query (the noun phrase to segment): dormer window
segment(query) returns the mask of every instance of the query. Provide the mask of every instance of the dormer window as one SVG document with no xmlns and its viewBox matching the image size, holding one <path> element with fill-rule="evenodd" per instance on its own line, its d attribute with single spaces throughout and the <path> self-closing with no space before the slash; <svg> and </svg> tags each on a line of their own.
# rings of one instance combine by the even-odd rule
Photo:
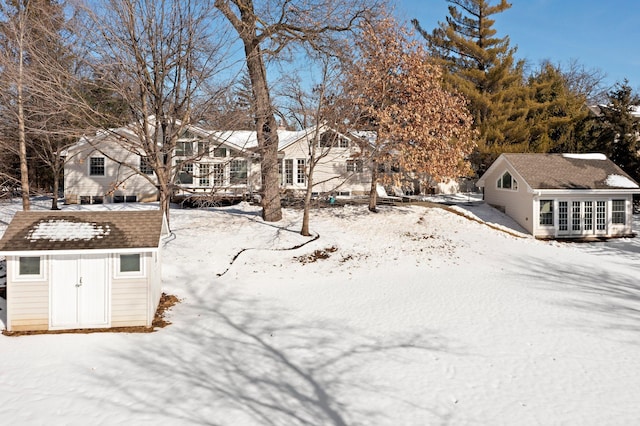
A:
<svg viewBox="0 0 640 426">
<path fill-rule="evenodd" d="M 516 191 L 518 188 L 518 184 L 516 178 L 515 180 L 507 170 L 497 181 L 497 188 L 504 189 L 512 190 Z"/>
</svg>

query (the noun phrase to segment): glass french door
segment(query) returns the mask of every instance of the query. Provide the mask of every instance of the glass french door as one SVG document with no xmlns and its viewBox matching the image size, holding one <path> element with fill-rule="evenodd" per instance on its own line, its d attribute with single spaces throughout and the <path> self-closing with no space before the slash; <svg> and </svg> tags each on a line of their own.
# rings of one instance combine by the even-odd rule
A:
<svg viewBox="0 0 640 426">
<path fill-rule="evenodd" d="M 606 201 L 578 200 L 570 201 L 558 201 L 558 235 L 589 235 L 606 233 Z"/>
</svg>

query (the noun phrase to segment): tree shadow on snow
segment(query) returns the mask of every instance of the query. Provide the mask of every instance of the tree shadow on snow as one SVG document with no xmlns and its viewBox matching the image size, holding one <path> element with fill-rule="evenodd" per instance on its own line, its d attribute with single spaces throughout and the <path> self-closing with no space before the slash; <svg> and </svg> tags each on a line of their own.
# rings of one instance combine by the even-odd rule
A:
<svg viewBox="0 0 640 426">
<path fill-rule="evenodd" d="M 577 323 L 567 325 L 583 328 L 621 332 L 631 332 L 624 340 L 638 344 L 636 332 L 640 331 L 640 284 L 637 273 L 630 273 L 629 265 L 619 271 L 612 268 L 602 267 L 596 263 L 588 265 L 564 263 L 562 259 L 551 260 L 536 258 L 511 260 L 518 265 L 518 269 L 524 271 L 538 283 L 539 288 L 557 293 L 551 300 L 556 304 L 580 310 L 583 314 Z M 616 256 L 615 251 L 603 253 L 609 256 Z"/>
<path fill-rule="evenodd" d="M 185 309 L 180 318 L 191 323 L 175 324 L 155 334 L 134 350 L 113 348 L 108 354 L 107 360 L 100 373 L 90 376 L 99 382 L 94 388 L 107 387 L 112 391 L 103 395 L 118 394 L 118 400 L 104 400 L 99 403 L 128 408 L 133 416 L 151 416 L 192 424 L 333 425 L 390 423 L 395 413 L 384 412 L 379 405 L 366 403 L 372 396 L 374 401 L 391 400 L 416 410 L 415 403 L 404 399 L 390 383 L 364 369 L 379 365 L 381 373 L 391 363 L 401 365 L 437 352 L 453 350 L 443 338 L 428 330 L 417 334 L 378 336 L 370 336 L 344 326 L 340 321 L 311 321 L 302 319 L 273 306 L 262 300 L 249 300 L 226 294 L 216 301 L 191 299 L 173 309 Z M 446 423 L 447 416 L 425 406 L 425 418 L 437 418 Z M 132 373 L 130 380 L 119 375 L 120 371 Z"/>
</svg>

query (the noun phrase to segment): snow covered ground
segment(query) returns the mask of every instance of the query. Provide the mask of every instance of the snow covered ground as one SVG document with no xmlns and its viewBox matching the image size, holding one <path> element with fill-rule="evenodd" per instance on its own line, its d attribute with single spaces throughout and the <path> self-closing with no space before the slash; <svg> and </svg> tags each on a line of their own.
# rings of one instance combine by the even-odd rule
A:
<svg viewBox="0 0 640 426">
<path fill-rule="evenodd" d="M 321 237 L 295 250 L 286 249 L 310 240 L 299 235 L 301 211 L 287 210 L 281 223 L 263 223 L 257 207 L 245 204 L 223 208 L 171 211 L 172 236 L 165 243 L 163 276 L 164 290 L 182 300 L 167 316 L 173 324 L 150 334 L 105 333 L 0 337 L 0 424 L 143 425 L 171 424 L 260 425 L 630 425 L 640 420 L 640 238 L 581 244 L 543 242 L 517 233 L 517 226 L 498 211 L 462 198 L 456 207 L 477 218 L 516 231 L 514 236 L 441 209 L 412 206 L 382 207 L 379 214 L 368 213 L 363 205 L 313 211 L 310 228 Z M 0 205 L 0 223 L 3 230 L 19 203 Z M 65 208 L 124 208 L 116 205 Z M 128 208 L 150 208 L 155 206 L 132 204 Z"/>
</svg>

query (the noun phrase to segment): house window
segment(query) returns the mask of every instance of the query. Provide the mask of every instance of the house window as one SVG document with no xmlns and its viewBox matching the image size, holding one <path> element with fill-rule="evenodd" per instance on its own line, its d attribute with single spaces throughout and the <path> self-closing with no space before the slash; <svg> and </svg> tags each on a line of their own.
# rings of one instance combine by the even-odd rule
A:
<svg viewBox="0 0 640 426">
<path fill-rule="evenodd" d="M 40 257 L 31 257 L 33 256 L 25 257 L 21 256 L 19 259 L 19 276 L 41 276 L 41 261 Z"/>
<path fill-rule="evenodd" d="M 181 161 L 178 160 L 176 163 L 179 169 L 177 179 L 177 184 L 193 184 L 193 164 L 191 163 L 185 164 Z"/>
<path fill-rule="evenodd" d="M 347 172 L 352 172 L 359 173 L 363 172 L 363 161 L 361 160 L 357 160 L 349 159 L 351 160 L 347 160 L 346 166 Z"/>
<path fill-rule="evenodd" d="M 210 165 L 208 164 L 200 164 L 199 167 L 199 185 L 202 186 L 209 186 L 210 184 Z"/>
<path fill-rule="evenodd" d="M 320 137 L 319 143 L 319 147 L 324 148 L 336 147 L 343 148 L 349 148 L 349 140 L 345 138 L 340 136 L 334 132 L 324 132 Z"/>
<path fill-rule="evenodd" d="M 225 164 L 219 163 L 215 163 L 217 164 L 213 164 L 213 180 L 214 186 L 221 186 L 225 184 Z"/>
<path fill-rule="evenodd" d="M 612 224 L 625 224 L 625 200 L 612 200 Z"/>
<path fill-rule="evenodd" d="M 90 157 L 89 168 L 89 176 L 105 176 L 105 157 Z"/>
<path fill-rule="evenodd" d="M 176 155 L 179 156 L 189 156 L 193 155 L 194 151 L 193 150 L 193 142 L 177 142 L 176 147 Z"/>
<path fill-rule="evenodd" d="M 210 147 L 210 145 L 209 141 L 201 141 L 197 143 L 197 147 L 198 151 L 197 150 L 198 155 L 203 156 L 208 155 Z"/>
<path fill-rule="evenodd" d="M 247 184 L 247 164 L 246 160 L 232 160 L 230 164 L 230 184 Z"/>
<path fill-rule="evenodd" d="M 585 201 L 584 204 L 584 228 L 582 228 L 586 231 L 593 231 L 593 201 Z"/>
<path fill-rule="evenodd" d="M 293 184 L 293 159 L 285 159 L 284 162 L 284 184 Z"/>
<path fill-rule="evenodd" d="M 539 225 L 553 225 L 553 200 L 540 200 L 540 204 Z"/>
<path fill-rule="evenodd" d="M 514 190 L 514 191 L 518 189 L 518 185 L 517 180 L 514 179 L 508 171 L 507 171 L 498 179 L 497 184 L 497 188 L 505 189 Z"/>
<path fill-rule="evenodd" d="M 559 204 L 558 208 L 559 228 L 560 231 L 567 231 L 568 229 L 568 202 L 566 201 L 560 201 Z"/>
<path fill-rule="evenodd" d="M 298 184 L 304 184 L 306 181 L 305 175 L 306 173 L 306 160 L 304 159 L 297 159 L 297 172 L 296 176 L 297 178 L 296 180 Z"/>
<path fill-rule="evenodd" d="M 329 148 L 333 146 L 335 142 L 337 135 L 333 132 L 324 132 L 320 137 L 319 146 L 325 148 Z"/>
<path fill-rule="evenodd" d="M 572 231 L 577 231 L 581 230 L 581 202 L 579 201 L 573 201 L 572 204 L 572 213 L 571 217 L 572 225 Z"/>
<path fill-rule="evenodd" d="M 596 231 L 604 231 L 606 228 L 606 201 L 596 201 Z"/>
<path fill-rule="evenodd" d="M 226 157 L 227 155 L 227 149 L 223 147 L 216 147 L 213 152 L 213 156 L 216 157 Z"/>
<path fill-rule="evenodd" d="M 140 156 L 140 172 L 144 174 L 150 175 L 154 173 L 149 157 L 144 156 Z"/>
<path fill-rule="evenodd" d="M 122 254 L 118 257 L 120 257 L 120 262 L 119 271 L 120 273 L 137 272 L 141 272 L 141 263 L 140 254 Z"/>
</svg>

